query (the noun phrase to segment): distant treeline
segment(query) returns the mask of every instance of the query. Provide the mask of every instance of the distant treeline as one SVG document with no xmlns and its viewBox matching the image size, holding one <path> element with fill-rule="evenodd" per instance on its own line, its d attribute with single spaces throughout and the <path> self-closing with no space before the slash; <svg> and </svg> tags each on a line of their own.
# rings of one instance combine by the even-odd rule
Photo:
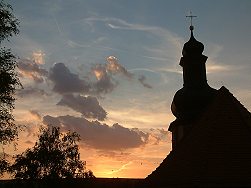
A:
<svg viewBox="0 0 251 188">
<path fill-rule="evenodd" d="M 15 180 L 1 180 L 0 183 L 0 187 L 3 188 L 51 188 L 58 188 L 56 187 L 65 188 L 139 188 L 144 187 L 144 179 L 136 179 L 114 178 L 96 178 L 94 179 L 68 179 L 46 180 Z"/>
</svg>

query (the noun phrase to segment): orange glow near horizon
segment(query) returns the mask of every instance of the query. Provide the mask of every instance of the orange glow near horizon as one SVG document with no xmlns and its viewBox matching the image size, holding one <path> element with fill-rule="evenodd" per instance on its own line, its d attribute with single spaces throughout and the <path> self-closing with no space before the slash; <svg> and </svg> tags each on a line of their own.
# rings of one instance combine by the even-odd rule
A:
<svg viewBox="0 0 251 188">
<path fill-rule="evenodd" d="M 143 148 L 136 148 L 132 150 L 128 150 L 128 155 L 123 156 L 119 156 L 120 154 L 112 156 L 106 155 L 108 156 L 103 156 L 98 152 L 92 148 L 89 152 L 89 157 L 85 149 L 81 147 L 81 152 L 82 160 L 87 160 L 87 168 L 93 172 L 96 177 L 103 178 L 146 178 L 150 174 L 156 169 L 171 150 L 171 145 L 170 140 L 166 142 L 162 142 L 157 145 L 153 144 L 147 145 Z"/>
<path fill-rule="evenodd" d="M 171 149 L 171 145 L 169 141 L 165 141 L 158 144 L 148 144 L 143 147 L 126 150 L 127 153 L 116 151 L 109 153 L 109 151 L 102 151 L 103 153 L 96 149 L 86 147 L 80 144 L 80 148 L 81 160 L 82 160 L 87 162 L 86 169 L 92 171 L 96 177 L 101 178 L 143 178 L 147 177 L 150 173 L 156 169 L 167 155 Z M 33 134 L 25 131 L 22 131 L 20 135 L 18 149 L 17 151 L 13 151 L 13 148 L 6 148 L 6 152 L 10 153 L 12 155 L 20 154 L 21 153 L 28 148 L 32 148 L 37 140 L 37 136 L 38 130 L 36 126 L 29 128 L 29 132 L 33 132 Z M 30 118 L 31 121 L 36 119 Z"/>
<path fill-rule="evenodd" d="M 144 178 L 148 176 L 152 171 L 156 169 L 169 152 L 171 148 L 170 142 L 170 138 L 166 138 L 162 141 L 156 144 L 156 138 L 149 134 L 149 141 L 144 145 L 137 148 L 131 148 L 119 151 L 114 151 L 106 150 L 102 151 L 98 149 L 87 147 L 84 143 L 80 143 L 80 148 L 81 160 L 88 162 L 86 168 L 92 171 L 96 177 L 107 178 Z M 28 125 L 26 130 L 21 132 L 19 139 L 18 151 L 10 151 L 11 154 L 17 154 L 22 153 L 25 149 L 33 147 L 35 142 L 37 139 L 38 130 L 42 123 L 42 120 L 38 113 L 34 113 L 37 111 L 20 111 L 15 113 L 16 120 L 18 120 L 22 124 Z M 141 113 L 136 110 L 132 110 L 134 114 L 138 114 L 138 119 L 146 124 L 152 122 L 157 122 L 151 118 L 150 113 Z M 156 123 L 167 122 L 168 116 L 164 117 L 164 114 L 159 114 L 159 121 Z M 114 113 L 111 110 L 112 114 L 111 117 L 120 119 L 120 113 Z M 135 121 L 135 119 L 126 119 L 128 126 L 130 121 Z M 148 119 L 146 118 L 148 115 Z M 151 126 L 150 124 L 147 126 Z M 126 116 L 130 117 L 129 115 Z"/>
<path fill-rule="evenodd" d="M 144 164 L 137 161 L 135 162 L 129 161 L 131 162 L 123 163 L 125 162 L 121 162 L 121 164 L 102 164 L 98 165 L 92 169 L 91 169 L 96 177 L 105 178 L 144 178 L 148 176 L 152 171 L 156 169 L 159 164 L 154 164 L 146 163 Z"/>
</svg>

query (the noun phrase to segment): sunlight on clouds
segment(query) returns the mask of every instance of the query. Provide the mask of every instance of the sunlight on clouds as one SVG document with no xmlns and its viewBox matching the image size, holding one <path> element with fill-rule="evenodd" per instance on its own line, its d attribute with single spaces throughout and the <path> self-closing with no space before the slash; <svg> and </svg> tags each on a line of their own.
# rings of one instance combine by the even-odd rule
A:
<svg viewBox="0 0 251 188">
<path fill-rule="evenodd" d="M 108 70 L 112 72 L 117 72 L 120 68 L 118 65 L 118 58 L 117 58 L 114 56 L 110 56 L 106 58 L 107 62 L 108 62 L 107 67 Z"/>
<path fill-rule="evenodd" d="M 33 61 L 37 64 L 41 64 L 40 65 L 45 63 L 44 59 L 45 53 L 44 54 L 41 50 L 37 50 L 39 51 L 36 51 L 32 53 L 32 57 Z"/>
<path fill-rule="evenodd" d="M 124 171 L 129 164 L 132 164 L 131 163 L 128 158 L 123 158 L 123 160 L 120 159 L 113 156 L 106 156 L 98 154 L 97 151 L 93 153 L 94 152 L 90 150 L 91 154 L 92 153 L 89 157 L 87 156 L 88 159 L 87 161 L 87 166 L 89 168 L 93 171 L 96 177 L 101 177 L 110 178 L 117 177 L 122 177 L 117 174 L 120 173 Z M 92 164 L 88 163 L 88 160 L 92 162 L 90 163 Z M 86 158 L 82 158 L 85 160 L 86 160 Z M 84 155 L 87 155 L 88 154 L 85 152 L 86 154 Z M 126 166 L 123 165 L 127 164 Z"/>
<path fill-rule="evenodd" d="M 101 68 L 100 70 L 97 66 L 93 71 L 94 75 L 96 76 L 97 80 L 101 80 L 105 75 L 105 73 Z"/>
<path fill-rule="evenodd" d="M 130 108 L 132 109 L 116 110 L 109 110 L 108 118 L 107 122 L 110 124 L 115 122 L 119 122 L 122 124 L 126 124 L 128 128 L 129 127 L 133 127 L 132 128 L 136 127 L 138 128 L 153 127 L 157 128 L 158 127 L 167 127 L 170 122 L 174 120 L 174 116 L 173 115 L 169 113 L 163 112 L 155 113 L 157 112 L 149 112 L 144 110 L 138 109 L 134 109 Z"/>
<path fill-rule="evenodd" d="M 207 67 L 207 73 L 212 73 L 222 71 L 226 71 L 230 70 L 230 67 L 229 67 L 225 65 L 224 66 L 217 64 L 219 65 L 215 64 L 208 64 Z"/>
<path fill-rule="evenodd" d="M 18 109 L 20 110 L 16 111 L 18 110 L 14 111 L 15 119 L 18 122 L 32 123 L 34 124 L 40 122 L 41 122 L 41 118 L 39 114 L 37 113 L 34 112 L 36 111 L 30 110 L 30 111 Z"/>
<path fill-rule="evenodd" d="M 81 158 L 87 162 L 87 169 L 91 169 L 94 173 L 96 177 L 105 177 L 114 178 L 118 177 L 129 178 L 144 178 L 154 170 L 163 160 L 170 151 L 171 149 L 171 134 L 163 129 L 153 129 L 148 131 L 152 136 L 147 144 L 143 146 L 124 150 L 125 149 L 117 150 L 98 150 L 88 147 L 81 143 L 80 153 L 81 151 Z M 156 138 L 154 138 L 154 135 L 160 138 L 159 142 L 156 142 Z"/>
<path fill-rule="evenodd" d="M 82 160 L 87 160 L 87 168 L 92 170 L 96 177 L 101 177 L 114 178 L 118 177 L 125 178 L 144 178 L 159 166 L 159 165 L 170 151 L 170 143 L 164 142 L 157 145 L 148 145 L 143 148 L 136 148 L 132 150 L 126 151 L 129 153 L 123 156 L 123 152 L 117 151 L 117 154 L 113 155 L 99 155 L 96 151 L 96 154 L 90 150 L 91 153 L 89 157 L 88 156 L 89 150 L 82 151 L 81 157 L 83 153 L 85 155 Z"/>
<path fill-rule="evenodd" d="M 97 79 L 97 80 L 108 79 L 108 77 L 111 77 L 112 75 L 121 74 L 127 77 L 127 78 L 131 78 L 133 76 L 129 71 L 128 73 L 127 69 L 120 64 L 119 65 L 118 58 L 114 56 L 108 56 L 106 59 L 106 63 L 104 64 L 97 64 L 94 68 L 93 66 L 92 71 Z"/>
</svg>

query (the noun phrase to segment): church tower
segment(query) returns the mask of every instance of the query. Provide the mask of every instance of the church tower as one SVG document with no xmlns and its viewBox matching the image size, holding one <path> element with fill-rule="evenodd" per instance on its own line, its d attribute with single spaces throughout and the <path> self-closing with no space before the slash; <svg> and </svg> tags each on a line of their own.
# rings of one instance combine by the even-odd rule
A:
<svg viewBox="0 0 251 188">
<path fill-rule="evenodd" d="M 192 127 L 191 122 L 199 116 L 214 97 L 216 90 L 210 87 L 207 82 L 206 73 L 206 64 L 207 56 L 203 55 L 204 45 L 200 42 L 195 39 L 193 32 L 194 28 L 191 22 L 190 30 L 191 34 L 189 41 L 185 43 L 182 52 L 183 57 L 181 57 L 180 61 L 180 65 L 183 69 L 183 88 L 177 91 L 173 99 L 171 106 L 171 110 L 176 118 L 176 120 L 170 124 L 169 131 L 173 132 L 172 133 L 172 145 L 174 149 L 177 146 L 180 140 L 189 132 Z M 188 16 L 192 19 L 193 16 Z"/>
<path fill-rule="evenodd" d="M 207 82 L 206 75 L 206 64 L 207 57 L 202 54 L 204 49 L 203 44 L 195 39 L 193 32 L 194 28 L 191 23 L 190 29 L 191 33 L 189 41 L 184 44 L 180 64 L 183 69 L 183 87 L 176 92 L 171 105 L 172 113 L 176 116 L 176 120 L 170 124 L 169 129 L 172 133 L 172 142 L 173 148 L 163 161 L 146 179 L 146 183 L 149 187 L 153 187 L 157 188 L 162 187 L 251 187 L 251 113 L 223 86 L 217 90 L 210 87 Z"/>
</svg>

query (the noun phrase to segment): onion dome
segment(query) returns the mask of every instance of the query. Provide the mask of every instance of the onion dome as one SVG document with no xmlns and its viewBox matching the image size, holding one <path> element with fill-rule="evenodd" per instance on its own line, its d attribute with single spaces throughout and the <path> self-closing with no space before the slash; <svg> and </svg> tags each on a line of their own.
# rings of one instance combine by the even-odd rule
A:
<svg viewBox="0 0 251 188">
<path fill-rule="evenodd" d="M 187 88 L 183 88 L 177 91 L 174 97 L 173 101 L 171 105 L 171 110 L 174 115 L 178 119 L 183 119 L 187 120 L 192 119 L 199 116 L 204 110 L 206 106 L 210 103 L 214 96 L 216 92 L 216 90 L 207 85 L 207 86 L 197 90 Z"/>
<path fill-rule="evenodd" d="M 193 31 L 194 27 L 192 26 L 190 26 L 191 34 L 191 36 L 188 42 L 185 43 L 182 51 L 182 55 L 185 56 L 196 56 L 201 55 L 204 49 L 204 45 L 200 42 L 195 39 L 193 35 Z"/>
</svg>

